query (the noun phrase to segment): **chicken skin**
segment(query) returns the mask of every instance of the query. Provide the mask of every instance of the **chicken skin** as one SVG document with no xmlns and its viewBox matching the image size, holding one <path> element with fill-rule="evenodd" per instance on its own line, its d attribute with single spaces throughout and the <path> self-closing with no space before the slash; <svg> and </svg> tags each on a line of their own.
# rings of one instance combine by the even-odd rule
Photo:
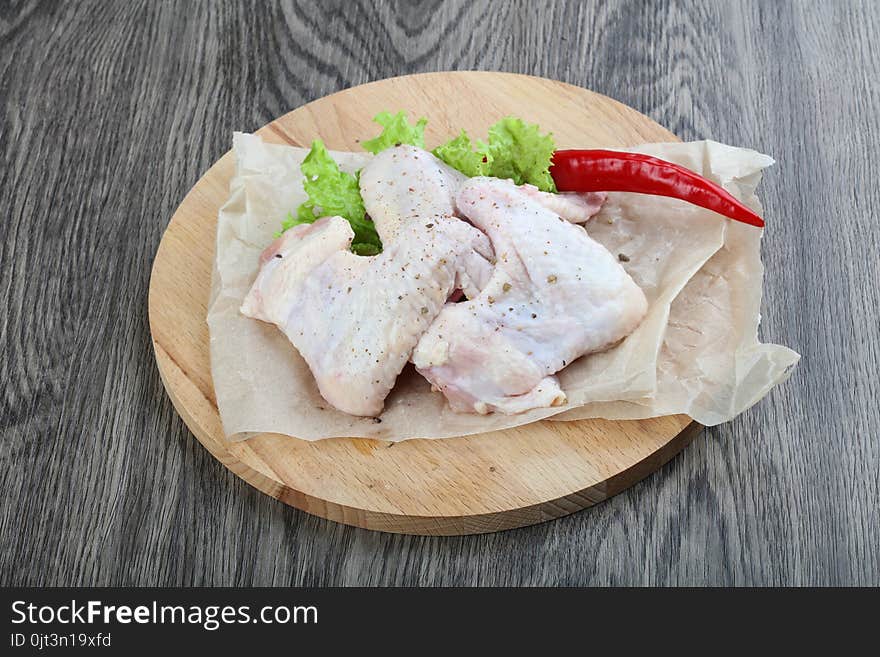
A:
<svg viewBox="0 0 880 657">
<path fill-rule="evenodd" d="M 372 219 L 383 244 L 393 240 L 401 227 L 412 221 L 418 221 L 424 217 L 455 214 L 455 195 L 466 177 L 424 150 L 408 145 L 402 145 L 379 152 L 360 173 L 359 185 L 367 213 Z"/>
<path fill-rule="evenodd" d="M 533 408 L 564 404 L 566 399 L 554 374 L 579 357 L 611 346 L 634 330 L 646 313 L 647 301 L 641 290 L 605 248 L 590 238 L 583 228 L 568 222 L 577 214 L 597 210 L 603 199 L 593 198 L 595 209 L 582 207 L 580 213 L 571 210 L 587 200 L 566 199 L 566 219 L 547 207 L 549 199 L 536 190 L 518 188 L 510 182 L 491 178 L 473 178 L 462 185 L 456 199 L 459 211 L 490 237 L 497 257 L 494 272 L 477 297 L 463 303 L 447 304 L 419 341 L 412 357 L 417 370 L 445 395 L 454 411 L 484 413 L 494 412 L 519 413 Z"/>
<path fill-rule="evenodd" d="M 242 314 L 276 324 L 302 355 L 313 374 L 323 397 L 338 410 L 355 415 L 374 416 L 382 412 L 384 401 L 419 340 L 457 288 L 475 297 L 492 273 L 491 248 L 487 236 L 453 215 L 454 192 L 460 181 L 449 176 L 445 166 L 428 153 L 405 146 L 381 152 L 361 172 L 362 194 L 383 240 L 383 253 L 370 257 L 357 256 L 348 250 L 355 233 L 342 217 L 328 217 L 290 229 L 268 247 L 261 256 L 261 269 L 241 308 Z M 406 177 L 395 169 L 405 165 Z M 406 185 L 406 193 L 399 193 L 399 185 Z"/>
<path fill-rule="evenodd" d="M 600 210 L 607 197 L 607 193 L 601 192 L 592 192 L 582 193 L 570 192 L 552 193 L 544 192 L 529 184 L 525 184 L 518 187 L 525 194 L 539 203 L 548 210 L 567 221 L 579 224 L 587 221 Z"/>
</svg>

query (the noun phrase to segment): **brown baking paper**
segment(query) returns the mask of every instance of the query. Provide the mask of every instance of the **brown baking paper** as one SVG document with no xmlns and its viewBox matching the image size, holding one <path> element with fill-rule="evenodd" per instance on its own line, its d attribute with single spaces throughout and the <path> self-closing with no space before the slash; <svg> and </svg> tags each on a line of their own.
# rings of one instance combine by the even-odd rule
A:
<svg viewBox="0 0 880 657">
<path fill-rule="evenodd" d="M 725 221 L 724 244 L 692 278 L 673 302 L 657 366 L 657 390 L 653 395 L 642 400 L 593 403 L 572 409 L 553 419 L 572 420 L 599 417 L 609 419 L 638 419 L 673 414 L 685 414 L 708 426 L 728 421 L 761 399 L 771 388 L 787 379 L 800 357 L 795 351 L 779 345 L 759 343 L 758 334 L 763 277 L 760 249 L 761 231 L 741 223 Z M 774 162 L 771 158 L 753 151 L 707 141 L 694 143 L 640 145 L 636 150 L 682 164 L 721 185 L 756 211 L 762 210 L 754 191 L 761 180 L 761 171 Z M 588 224 L 588 233 L 608 246 L 609 242 L 597 233 L 604 230 L 601 223 Z"/>
<path fill-rule="evenodd" d="M 305 200 L 299 165 L 307 150 L 267 144 L 255 135 L 235 134 L 236 172 L 230 186 L 230 197 L 219 213 L 216 256 L 208 318 L 213 382 L 224 430 L 231 439 L 244 439 L 256 433 L 273 432 L 310 440 L 334 437 L 372 437 L 395 441 L 411 438 L 443 438 L 508 428 L 563 413 L 561 419 L 574 419 L 573 413 L 613 417 L 665 413 L 683 400 L 679 390 L 673 396 L 669 379 L 692 374 L 679 348 L 687 341 L 670 339 L 668 324 L 676 331 L 682 320 L 670 317 L 699 271 L 723 255 L 719 250 L 733 246 L 731 222 L 681 201 L 628 194 L 612 194 L 603 211 L 588 224 L 589 233 L 614 253 L 645 292 L 649 302 L 648 316 L 636 331 L 613 349 L 580 359 L 559 374 L 569 400 L 566 406 L 511 416 L 452 413 L 441 394 L 432 392 L 427 382 L 409 367 L 401 374 L 380 418 L 359 418 L 336 411 L 323 400 L 303 359 L 275 326 L 242 316 L 238 310 L 257 273 L 259 253 L 271 242 L 286 214 Z M 762 169 L 773 161 L 752 151 L 703 142 L 645 146 L 651 153 L 727 179 L 735 193 L 750 195 Z M 744 333 L 733 336 L 725 325 L 725 351 L 699 367 L 701 372 L 712 372 L 705 395 L 724 406 L 717 388 L 723 367 L 753 358 L 752 375 L 736 378 L 724 397 L 752 403 L 779 379 L 779 367 L 794 353 L 779 347 L 769 362 Z M 745 291 L 757 275 L 759 304 L 761 271 L 757 251 L 761 231 L 745 228 L 736 252 L 755 252 L 743 265 L 758 268 L 741 276 L 724 275 L 738 302 L 716 301 L 734 312 L 755 310 L 744 326 L 758 323 L 753 290 Z M 354 172 L 368 162 L 369 154 L 334 152 L 333 156 L 344 170 Z M 705 335 L 714 335 L 717 328 L 714 318 L 705 328 Z M 688 399 L 702 399 L 698 391 L 689 390 Z M 695 298 L 704 297 L 705 286 L 697 288 Z"/>
</svg>

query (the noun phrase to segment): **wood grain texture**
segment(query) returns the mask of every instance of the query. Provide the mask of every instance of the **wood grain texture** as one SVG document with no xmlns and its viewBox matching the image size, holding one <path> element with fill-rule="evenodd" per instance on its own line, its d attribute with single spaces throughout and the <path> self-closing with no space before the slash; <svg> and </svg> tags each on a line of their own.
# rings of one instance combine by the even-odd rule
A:
<svg viewBox="0 0 880 657">
<path fill-rule="evenodd" d="M 159 371 L 172 402 L 194 435 L 228 469 L 272 497 L 321 517 L 364 528 L 408 534 L 443 535 L 476 534 L 523 526 L 558 518 L 604 500 L 647 476 L 690 442 L 702 428 L 683 415 L 626 422 L 591 420 L 540 423 L 450 440 L 411 440 L 396 444 L 378 440 L 349 439 L 308 442 L 266 433 L 242 442 L 229 441 L 223 431 L 212 380 L 209 338 L 206 324 L 217 235 L 217 214 L 228 198 L 234 170 L 232 154 L 223 155 L 189 191 L 165 230 L 152 267 L 148 299 L 150 330 Z M 331 149 L 358 151 L 360 139 L 376 133 L 370 119 L 387 107 L 404 108 L 414 117 L 427 117 L 426 143 L 437 145 L 461 130 L 482 136 L 498 118 L 516 113 L 527 102 L 528 120 L 553 133 L 558 148 L 620 146 L 676 139 L 666 129 L 630 108 L 599 94 L 552 80 L 506 73 L 473 71 L 432 73 L 395 77 L 347 89 L 316 100 L 279 117 L 257 131 L 266 141 L 302 147 L 319 138 Z M 475 112 L 471 98 L 481 98 L 480 110 Z"/>
<path fill-rule="evenodd" d="M 463 2 L 385 3 L 296 3 L 8 2 L 0 4 L 0 237 L 0 584 L 880 584 L 880 382 L 880 281 L 876 136 L 880 131 L 880 8 L 874 2 L 607 2 Z M 590 511 L 529 528 L 474 537 L 432 538 L 381 534 L 322 521 L 274 501 L 231 475 L 194 440 L 166 398 L 152 359 L 145 307 L 150 265 L 167 219 L 201 174 L 227 149 L 233 129 L 252 130 L 298 105 L 348 86 L 403 73 L 451 69 L 508 70 L 559 79 L 607 94 L 649 115 L 684 139 L 708 137 L 769 152 L 780 162 L 764 179 L 762 194 L 768 219 L 763 337 L 787 343 L 805 356 L 791 380 L 737 420 L 710 430 L 654 476 Z"/>
</svg>

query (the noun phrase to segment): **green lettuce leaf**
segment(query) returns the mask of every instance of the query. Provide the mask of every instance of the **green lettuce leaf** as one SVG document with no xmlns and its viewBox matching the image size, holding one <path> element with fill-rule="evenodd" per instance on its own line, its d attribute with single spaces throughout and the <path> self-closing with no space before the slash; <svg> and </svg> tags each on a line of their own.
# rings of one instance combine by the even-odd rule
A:
<svg viewBox="0 0 880 657">
<path fill-rule="evenodd" d="M 538 125 L 530 125 L 515 117 L 506 117 L 489 128 L 488 143 L 477 142 L 475 149 L 464 131 L 457 137 L 434 149 L 434 155 L 467 176 L 486 175 L 501 178 L 511 178 L 517 184 L 531 183 L 543 191 L 556 192 L 555 184 L 549 172 L 555 144 L 551 134 L 541 135 Z"/>
<path fill-rule="evenodd" d="M 555 184 L 549 172 L 552 156 L 555 150 L 555 144 L 551 134 L 541 135 L 538 125 L 530 125 L 517 118 L 506 117 L 489 128 L 488 153 L 491 157 L 491 175 L 500 178 L 512 178 L 516 184 L 530 183 L 543 191 L 556 192 Z"/>
<path fill-rule="evenodd" d="M 408 121 L 405 114 L 402 110 L 393 116 L 390 112 L 382 112 L 376 115 L 373 120 L 384 127 L 381 134 L 375 138 L 362 142 L 362 148 L 374 154 L 391 147 L 402 144 L 408 144 L 424 149 L 424 132 L 427 121 L 426 117 L 421 118 L 412 126 Z"/>
<path fill-rule="evenodd" d="M 432 153 L 439 159 L 469 177 L 490 175 L 491 163 L 491 156 L 488 152 L 488 145 L 478 141 L 476 152 L 473 147 L 470 138 L 463 129 L 458 136 L 434 149 Z"/>
<path fill-rule="evenodd" d="M 473 142 L 463 129 L 459 135 L 431 151 L 436 157 L 469 177 L 484 175 L 512 179 L 517 184 L 531 183 L 544 191 L 555 192 L 556 188 L 549 171 L 555 144 L 551 134 L 542 135 L 538 126 L 527 124 L 516 117 L 505 117 L 489 128 L 487 142 Z M 374 255 L 382 251 L 382 245 L 372 221 L 367 217 L 359 189 L 358 176 L 341 171 L 320 140 L 315 140 L 309 153 L 302 163 L 303 185 L 309 198 L 283 221 L 281 233 L 299 224 L 314 222 L 318 217 L 336 215 L 345 217 L 356 234 L 350 250 L 361 255 Z M 364 149 L 374 154 L 398 144 L 410 144 L 424 149 L 424 135 L 427 119 L 421 117 L 413 126 L 402 111 L 396 114 L 381 112 L 373 119 L 384 128 L 380 135 L 362 143 Z"/>
<path fill-rule="evenodd" d="M 287 218 L 282 224 L 282 233 L 292 227 L 305 223 L 311 223 L 320 217 L 337 215 L 346 219 L 350 224 L 355 234 L 351 250 L 362 255 L 371 255 L 381 251 L 381 243 L 372 221 L 367 218 L 362 198 L 359 191 L 358 176 L 341 171 L 336 163 L 329 154 L 321 140 L 314 140 L 311 149 L 301 165 L 303 176 L 303 187 L 309 198 L 297 208 L 296 214 L 289 213 Z"/>
</svg>

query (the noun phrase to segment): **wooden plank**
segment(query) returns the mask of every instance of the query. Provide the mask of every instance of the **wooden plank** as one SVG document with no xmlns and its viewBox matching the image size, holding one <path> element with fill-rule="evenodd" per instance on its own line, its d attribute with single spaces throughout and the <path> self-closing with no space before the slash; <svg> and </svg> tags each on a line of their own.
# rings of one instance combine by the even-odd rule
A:
<svg viewBox="0 0 880 657">
<path fill-rule="evenodd" d="M 880 6 L 870 1 L 830 2 L 462 2 L 410 6 L 403 2 L 291 3 L 282 8 L 263 3 L 14 3 L 0 15 L 0 218 L 0 487 L 0 581 L 4 584 L 779 584 L 880 584 L 880 407 L 880 336 L 880 279 L 876 135 L 880 133 Z M 791 380 L 737 420 L 710 430 L 657 474 L 590 511 L 521 530 L 461 538 L 406 537 L 343 527 L 280 504 L 228 473 L 191 435 L 167 399 L 154 364 L 145 309 L 150 266 L 168 219 L 197 179 L 228 149 L 232 130 L 253 130 L 303 103 L 347 87 L 397 74 L 450 69 L 506 70 L 558 79 L 604 93 L 650 116 L 685 140 L 708 137 L 769 152 L 779 163 L 765 177 L 761 194 L 769 221 L 763 251 L 767 268 L 762 336 L 789 344 L 805 356 Z"/>
</svg>

